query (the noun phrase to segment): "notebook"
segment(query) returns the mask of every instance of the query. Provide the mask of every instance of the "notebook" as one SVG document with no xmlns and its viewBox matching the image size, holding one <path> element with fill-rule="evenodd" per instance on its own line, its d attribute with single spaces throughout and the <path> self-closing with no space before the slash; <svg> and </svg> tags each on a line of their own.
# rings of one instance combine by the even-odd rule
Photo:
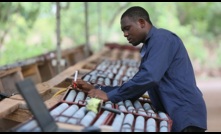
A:
<svg viewBox="0 0 221 134">
<path fill-rule="evenodd" d="M 54 119 L 51 115 L 50 112 L 45 105 L 43 100 L 39 94 L 35 86 L 35 85 L 31 79 L 23 79 L 25 80 L 16 83 L 16 87 L 19 92 L 25 100 L 28 106 L 34 117 L 34 118 L 37 122 L 39 127 L 41 128 L 42 132 L 75 132 L 72 130 L 61 128 L 57 125 L 55 120 Z M 82 130 L 82 132 L 100 132 L 100 129 L 97 127 L 87 127 Z"/>
</svg>

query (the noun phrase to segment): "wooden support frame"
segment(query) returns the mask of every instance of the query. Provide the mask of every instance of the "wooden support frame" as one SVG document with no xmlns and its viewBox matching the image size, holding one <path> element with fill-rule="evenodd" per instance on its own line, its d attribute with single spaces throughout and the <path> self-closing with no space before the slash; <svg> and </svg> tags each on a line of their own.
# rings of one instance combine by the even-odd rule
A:
<svg viewBox="0 0 221 134">
<path fill-rule="evenodd" d="M 22 68 L 13 69 L 9 71 L 2 73 L 0 71 L 0 78 L 10 75 L 13 73 L 20 75 L 20 79 L 28 78 L 32 76 L 35 77 L 36 87 L 39 93 L 42 97 L 47 107 L 50 108 L 60 101 L 65 92 L 53 97 L 56 92 L 66 87 L 71 83 L 67 79 L 71 78 L 77 69 L 79 72 L 79 78 L 91 71 L 101 61 L 106 58 L 112 60 L 128 58 L 132 59 L 139 60 L 140 56 L 139 55 L 139 51 L 134 51 L 129 49 L 125 51 L 125 50 L 121 52 L 120 48 L 105 47 L 98 53 L 92 55 L 92 56 L 85 58 L 83 53 L 83 49 L 80 47 L 70 53 L 65 53 L 68 55 L 62 55 L 66 60 L 70 60 L 69 65 L 73 64 L 73 65 L 64 70 L 60 73 L 56 75 L 51 75 L 53 74 L 53 70 L 51 66 L 51 58 L 47 61 L 36 62 L 36 64 L 27 65 Z M 25 103 L 22 97 L 18 94 L 7 98 L 0 102 L 0 107 L 4 107 L 4 109 L 0 109 L 0 118 L 3 118 L 20 122 L 24 122 L 28 120 L 32 116 L 28 109 L 25 107 Z M 41 78 L 41 75 L 46 73 L 47 71 L 51 76 L 44 79 Z M 5 86 L 0 80 L 0 89 Z"/>
<path fill-rule="evenodd" d="M 3 71 L 0 72 L 0 93 L 2 93 L 8 96 L 9 97 L 13 95 L 18 93 L 18 92 L 15 86 L 15 83 L 19 81 L 24 79 L 22 74 L 21 72 L 21 68 L 19 67 L 15 67 L 17 68 L 10 69 Z"/>
<path fill-rule="evenodd" d="M 33 63 L 35 64 L 27 65 L 22 67 L 22 73 L 24 78 L 29 78 L 33 80 L 35 84 L 40 83 L 42 82 L 40 73 L 38 68 L 38 64 L 37 63 Z"/>
</svg>

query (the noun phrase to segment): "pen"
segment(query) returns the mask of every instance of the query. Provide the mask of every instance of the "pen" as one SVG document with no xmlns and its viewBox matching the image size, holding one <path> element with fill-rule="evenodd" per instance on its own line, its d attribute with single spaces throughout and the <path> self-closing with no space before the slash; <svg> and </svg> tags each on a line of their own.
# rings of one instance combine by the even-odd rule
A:
<svg viewBox="0 0 221 134">
<path fill-rule="evenodd" d="M 78 74 L 78 70 L 76 70 L 74 80 L 76 82 Z"/>
<path fill-rule="evenodd" d="M 77 69 L 75 72 L 74 81 L 71 83 L 73 83 L 73 87 L 76 88 L 77 88 L 77 86 L 75 82 L 77 81 L 78 71 Z"/>
</svg>

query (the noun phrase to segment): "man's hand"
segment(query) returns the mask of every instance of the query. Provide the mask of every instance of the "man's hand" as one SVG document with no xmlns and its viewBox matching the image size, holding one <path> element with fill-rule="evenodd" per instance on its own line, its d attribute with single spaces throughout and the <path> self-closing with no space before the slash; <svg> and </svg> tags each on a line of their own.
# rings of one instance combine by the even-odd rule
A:
<svg viewBox="0 0 221 134">
<path fill-rule="evenodd" d="M 83 79 L 77 79 L 76 83 L 77 87 L 77 88 L 86 93 L 88 93 L 91 89 L 95 89 L 95 87 L 87 82 L 82 80 Z"/>
<path fill-rule="evenodd" d="M 95 98 L 96 98 L 100 99 L 104 101 L 108 101 L 108 99 L 107 95 L 104 91 L 97 89 L 95 89 L 95 87 L 87 82 L 82 80 L 83 79 L 77 79 L 77 81 L 75 82 L 77 86 L 78 89 L 86 93 L 88 93 L 88 96 Z"/>
<path fill-rule="evenodd" d="M 97 89 L 92 89 L 88 92 L 88 96 L 95 98 L 96 98 L 100 99 L 104 101 L 108 101 L 108 99 L 107 95 L 104 91 Z"/>
</svg>

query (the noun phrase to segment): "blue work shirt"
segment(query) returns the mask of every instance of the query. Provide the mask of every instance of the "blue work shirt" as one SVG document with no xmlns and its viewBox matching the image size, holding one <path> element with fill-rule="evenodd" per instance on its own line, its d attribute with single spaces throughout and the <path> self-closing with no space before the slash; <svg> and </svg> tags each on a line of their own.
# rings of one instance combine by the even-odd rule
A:
<svg viewBox="0 0 221 134">
<path fill-rule="evenodd" d="M 110 87 L 111 86 L 102 87 L 102 90 L 106 92 L 109 100 L 114 103 L 129 99 L 137 99 L 142 96 L 146 92 L 148 92 L 152 105 L 156 111 L 162 111 L 168 114 L 172 121 L 172 132 L 179 132 L 183 129 L 188 126 L 195 126 L 200 127 L 206 130 L 207 128 L 207 115 L 206 106 L 201 92 L 196 84 L 193 68 L 187 52 L 183 43 L 179 37 L 175 34 L 167 30 L 163 29 L 158 29 L 153 26 L 152 27 L 147 35 L 146 41 L 143 45 L 141 49 L 141 63 L 139 67 L 139 71 L 134 75 L 134 77 L 120 86 Z"/>
</svg>

